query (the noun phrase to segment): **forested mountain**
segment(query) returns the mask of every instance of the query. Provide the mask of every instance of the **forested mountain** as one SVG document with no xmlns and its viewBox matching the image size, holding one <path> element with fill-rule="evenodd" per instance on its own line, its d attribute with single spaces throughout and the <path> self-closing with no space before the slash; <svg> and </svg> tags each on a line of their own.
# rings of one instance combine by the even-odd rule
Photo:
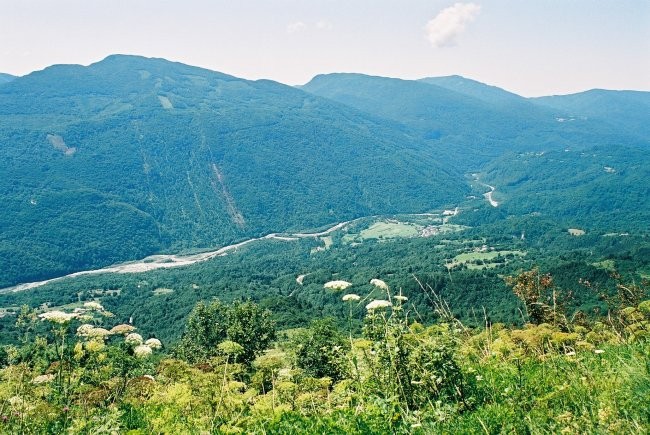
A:
<svg viewBox="0 0 650 435">
<path fill-rule="evenodd" d="M 575 226 L 589 230 L 597 229 L 610 231 L 631 232 L 646 231 L 650 216 L 650 191 L 646 183 L 650 178 L 650 161 L 645 150 L 623 146 L 616 148 L 595 147 L 583 150 L 567 149 L 536 153 L 509 153 L 485 166 L 482 179 L 487 183 L 499 186 L 493 195 L 506 215 L 521 215 L 534 214 L 553 219 L 560 225 Z"/>
<path fill-rule="evenodd" d="M 628 133 L 642 138 L 647 141 L 650 136 L 650 92 L 632 91 L 616 91 L 596 89 L 571 95 L 541 97 L 530 100 L 536 103 L 549 108 L 564 116 L 569 116 L 567 120 L 584 119 L 593 119 L 616 128 L 624 130 Z"/>
<path fill-rule="evenodd" d="M 118 55 L 89 66 L 57 65 L 0 85 L 0 353 L 2 433 L 121 432 L 186 433 L 501 433 L 646 433 L 648 428 L 650 315 L 650 189 L 647 93 L 595 91 L 574 96 L 531 99 L 457 76 L 410 81 L 351 74 L 320 75 L 299 89 L 266 80 L 252 81 L 164 60 Z M 45 280 L 69 272 L 137 259 L 127 263 Z"/>
<path fill-rule="evenodd" d="M 169 61 L 129 56 L 112 56 L 91 66 L 59 65 L 19 78 L 1 87 L 0 94 L 0 193 L 3 199 L 3 212 L 0 218 L 0 268 L 3 272 L 0 286 L 139 257 L 162 250 L 206 247 L 270 232 L 309 228 L 370 214 L 426 211 L 434 207 L 456 203 L 469 192 L 459 174 L 445 168 L 435 153 L 404 133 L 354 109 L 272 81 L 250 81 Z"/>
<path fill-rule="evenodd" d="M 475 170 L 488 161 L 508 151 L 520 152 L 558 150 L 570 146 L 584 148 L 598 145 L 607 147 L 624 145 L 648 147 L 649 141 L 625 130 L 595 121 L 582 119 L 577 122 L 567 122 L 544 107 L 534 104 L 523 98 L 499 89 L 457 77 L 413 81 L 369 76 L 358 74 L 330 74 L 318 76 L 301 88 L 317 95 L 333 99 L 356 108 L 400 123 L 413 133 L 424 139 L 445 158 L 452 160 L 456 166 L 466 170 Z"/>
<path fill-rule="evenodd" d="M 529 107 L 532 104 L 523 97 L 495 86 L 488 85 L 474 80 L 457 75 L 438 77 L 427 77 L 418 81 L 438 86 L 484 101 L 492 105 L 500 105 L 506 107 L 510 107 L 527 103 Z"/>
<path fill-rule="evenodd" d="M 15 79 L 16 77 L 12 75 L 4 73 L 0 73 L 0 85 L 7 83 Z"/>
<path fill-rule="evenodd" d="M 474 215 L 462 215 L 473 227 L 499 219 L 538 214 L 563 226 L 581 225 L 623 231 L 642 228 L 648 217 L 648 175 L 647 93 L 594 91 L 574 96 L 527 99 L 491 86 L 457 76 L 410 81 L 353 74 L 322 74 L 298 89 L 267 80 L 249 81 L 229 75 L 159 59 L 115 55 L 90 66 L 58 65 L 13 80 L 0 87 L 0 190 L 4 208 L 0 218 L 0 287 L 155 254 L 213 247 L 270 233 L 312 229 L 363 216 L 424 212 L 451 206 L 476 209 L 474 201 L 493 185 L 497 210 L 491 210 L 486 200 Z"/>
</svg>

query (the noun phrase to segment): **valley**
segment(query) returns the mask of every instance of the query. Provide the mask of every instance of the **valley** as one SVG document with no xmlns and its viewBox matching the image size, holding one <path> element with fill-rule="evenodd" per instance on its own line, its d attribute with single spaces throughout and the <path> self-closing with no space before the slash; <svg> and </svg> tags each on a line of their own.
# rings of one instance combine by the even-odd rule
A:
<svg viewBox="0 0 650 435">
<path fill-rule="evenodd" d="M 159 254 L 146 257 L 140 260 L 122 263 L 103 268 L 76 272 L 64 276 L 36 282 L 24 283 L 9 287 L 0 289 L 0 293 L 7 293 L 18 292 L 33 289 L 47 284 L 86 276 L 102 274 L 127 274 L 148 272 L 159 269 L 164 269 L 188 266 L 218 257 L 227 255 L 233 251 L 255 242 L 270 240 L 284 241 L 288 242 L 300 239 L 316 239 L 324 242 L 324 247 L 317 247 L 314 252 L 332 247 L 332 237 L 327 237 L 336 232 L 345 231 L 341 241 L 348 244 L 360 243 L 363 239 L 378 239 L 408 237 L 424 237 L 458 231 L 462 231 L 463 227 L 449 224 L 441 217 L 445 214 L 441 212 L 422 215 L 399 215 L 388 217 L 376 216 L 359 218 L 349 221 L 337 223 L 326 229 L 313 232 L 281 233 L 273 233 L 260 237 L 248 239 L 237 243 L 211 250 L 190 254 Z M 368 227 L 362 230 L 357 234 L 347 232 L 346 227 L 354 225 L 363 221 Z"/>
<path fill-rule="evenodd" d="M 47 433 L 89 433 L 100 426 L 114 432 L 211 433 L 321 433 L 397 433 L 560 432 L 557 421 L 577 432 L 634 432 L 648 411 L 629 403 L 647 393 L 647 330 L 650 265 L 650 140 L 650 92 L 592 91 L 566 96 L 528 98 L 460 76 L 405 80 L 359 74 L 323 74 L 298 87 L 267 80 L 250 80 L 162 59 L 114 55 L 88 66 L 55 65 L 22 77 L 0 77 L 0 197 L 0 384 L 0 429 L 38 427 Z M 574 416 L 597 415 L 581 427 Z M 607 410 L 624 408 L 616 418 Z"/>
</svg>

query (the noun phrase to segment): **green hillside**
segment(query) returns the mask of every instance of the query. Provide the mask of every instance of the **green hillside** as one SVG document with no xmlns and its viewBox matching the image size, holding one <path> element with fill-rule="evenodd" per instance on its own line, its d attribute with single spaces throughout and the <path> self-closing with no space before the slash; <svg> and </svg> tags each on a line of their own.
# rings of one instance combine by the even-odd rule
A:
<svg viewBox="0 0 650 435">
<path fill-rule="evenodd" d="M 0 85 L 7 83 L 15 79 L 16 77 L 12 75 L 4 73 L 0 73 Z"/>
<path fill-rule="evenodd" d="M 436 77 L 426 77 L 417 81 L 438 86 L 450 90 L 478 99 L 490 104 L 504 107 L 513 107 L 519 104 L 522 108 L 524 103 L 530 107 L 533 103 L 529 102 L 523 97 L 497 87 L 489 85 L 457 75 L 452 76 Z"/>
<path fill-rule="evenodd" d="M 568 95 L 542 97 L 531 99 L 534 103 L 552 110 L 571 121 L 583 119 L 592 119 L 610 126 L 615 127 L 642 138 L 647 141 L 650 136 L 650 92 L 632 91 L 616 91 L 595 89 L 580 93 Z"/>
<path fill-rule="evenodd" d="M 581 148 L 598 145 L 608 147 L 617 146 L 623 143 L 631 146 L 648 148 L 648 139 L 592 120 L 581 120 L 577 122 L 560 122 L 557 115 L 547 109 L 500 89 L 464 79 L 427 79 L 416 81 L 367 76 L 359 74 L 330 74 L 318 76 L 301 88 L 317 95 L 333 99 L 361 110 L 400 123 L 411 133 L 420 137 L 443 158 L 453 162 L 454 166 L 466 170 L 475 170 L 492 159 L 510 151 L 545 151 L 555 149 L 562 149 L 568 145 Z"/>
<path fill-rule="evenodd" d="M 504 213 L 514 215 L 540 214 L 553 219 L 561 225 L 578 226 L 587 230 L 601 230 L 625 232 L 645 232 L 650 218 L 650 192 L 646 181 L 650 179 L 650 163 L 646 151 L 623 146 L 612 149 L 597 147 L 580 150 L 570 149 L 540 153 L 507 154 L 485 166 L 481 178 L 486 183 L 497 186 L 493 196 Z"/>
<path fill-rule="evenodd" d="M 420 212 L 462 199 L 469 189 L 455 172 L 444 167 L 435 153 L 423 148 L 418 142 L 353 109 L 271 81 L 246 81 L 227 75 L 167 61 L 129 56 L 112 56 L 92 66 L 57 65 L 15 80 L 0 89 L 0 154 L 0 191 L 5 209 L 0 218 L 0 266 L 3 271 L 0 286 L 48 277 L 84 268 L 95 267 L 169 249 L 210 247 L 247 237 L 292 229 L 305 229 L 377 213 Z"/>
</svg>

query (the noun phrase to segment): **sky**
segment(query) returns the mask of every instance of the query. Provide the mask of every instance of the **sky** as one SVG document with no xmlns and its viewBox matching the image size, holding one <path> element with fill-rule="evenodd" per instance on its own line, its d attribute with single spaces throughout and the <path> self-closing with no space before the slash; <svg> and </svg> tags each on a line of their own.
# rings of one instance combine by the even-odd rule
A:
<svg viewBox="0 0 650 435">
<path fill-rule="evenodd" d="M 267 78 L 291 85 L 304 84 L 317 74 L 336 72 L 353 72 L 408 79 L 457 74 L 528 96 L 574 93 L 594 88 L 650 90 L 650 0 L 476 0 L 460 2 L 433 0 L 113 0 L 0 0 L 0 72 L 21 75 L 55 64 L 69 63 L 87 65 L 115 53 L 160 57 L 210 69 L 249 79 Z"/>
</svg>

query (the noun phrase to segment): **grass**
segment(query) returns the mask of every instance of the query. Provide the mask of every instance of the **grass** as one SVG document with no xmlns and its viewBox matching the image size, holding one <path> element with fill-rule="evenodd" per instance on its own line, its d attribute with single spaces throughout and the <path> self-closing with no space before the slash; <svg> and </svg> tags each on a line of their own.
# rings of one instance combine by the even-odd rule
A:
<svg viewBox="0 0 650 435">
<path fill-rule="evenodd" d="M 354 233 L 344 235 L 342 239 L 343 243 L 351 244 L 373 239 L 385 239 L 406 238 L 417 237 L 422 227 L 415 224 L 393 221 L 390 222 L 384 221 L 374 223 L 369 227 L 360 231 L 358 234 Z"/>
<path fill-rule="evenodd" d="M 362 239 L 396 238 L 416 237 L 418 234 L 420 227 L 415 225 L 401 222 L 390 222 L 384 221 L 382 222 L 376 222 L 368 228 L 362 231 L 359 235 Z"/>
<path fill-rule="evenodd" d="M 599 262 L 591 263 L 594 267 L 608 271 L 613 272 L 616 270 L 614 260 L 608 259 L 610 260 L 604 260 Z"/>
<path fill-rule="evenodd" d="M 504 257 L 510 254 L 518 256 L 525 256 L 527 252 L 515 250 L 506 250 L 502 251 L 472 252 L 462 253 L 454 257 L 451 262 L 446 265 L 449 270 L 463 264 L 467 264 L 469 269 L 481 269 L 495 267 L 498 263 L 491 261 L 494 260 L 499 256 Z M 478 261 L 483 261 L 485 264 L 470 264 Z"/>
</svg>

